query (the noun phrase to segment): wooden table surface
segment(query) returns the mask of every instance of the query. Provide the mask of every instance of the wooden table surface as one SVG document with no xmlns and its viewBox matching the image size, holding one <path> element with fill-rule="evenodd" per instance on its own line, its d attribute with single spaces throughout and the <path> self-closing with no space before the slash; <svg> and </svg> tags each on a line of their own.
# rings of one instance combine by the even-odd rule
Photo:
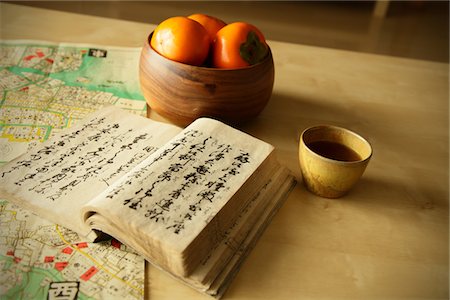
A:
<svg viewBox="0 0 450 300">
<path fill-rule="evenodd" d="M 268 41 L 274 56 L 276 76 L 272 99 L 260 117 L 246 125 L 242 129 L 277 146 L 280 161 L 289 167 L 301 182 L 297 153 L 299 133 L 306 127 L 317 124 L 332 124 L 352 129 L 367 138 L 374 148 L 374 155 L 362 179 L 350 194 L 338 200 L 330 200 L 317 197 L 307 192 L 301 183 L 295 188 L 246 261 L 226 294 L 224 299 L 449 299 L 449 215 L 448 211 L 449 183 L 449 132 L 448 65 L 438 63 L 335 50 L 273 41 Z M 124 46 L 141 46 L 154 25 L 52 11 L 0 3 L 1 39 L 31 39 Z M 208 299 L 152 267 L 148 267 L 146 273 L 146 299 Z"/>
</svg>

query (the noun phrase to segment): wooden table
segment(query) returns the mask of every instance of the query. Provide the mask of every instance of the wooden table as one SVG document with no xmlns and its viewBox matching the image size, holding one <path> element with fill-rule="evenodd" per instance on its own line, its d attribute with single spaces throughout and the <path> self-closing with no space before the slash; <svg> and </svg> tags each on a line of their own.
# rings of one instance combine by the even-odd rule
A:
<svg viewBox="0 0 450 300">
<path fill-rule="evenodd" d="M 281 163 L 288 166 L 301 182 L 297 153 L 298 138 L 301 131 L 310 125 L 327 123 L 346 127 L 360 133 L 372 143 L 374 155 L 364 176 L 352 192 L 340 200 L 330 200 L 317 197 L 306 191 L 302 184 L 298 184 L 248 258 L 225 296 L 225 299 L 396 299 L 402 298 L 449 299 L 449 224 L 448 220 L 449 174 L 449 137 L 448 65 L 438 63 L 359 53 L 269 41 L 275 59 L 276 77 L 272 99 L 262 115 L 242 129 L 277 146 Z M 125 46 L 140 46 L 154 25 L 108 19 L 5 4 L 0 4 L 1 22 L 1 38 L 6 39 L 34 39 Z M 208 299 L 153 268 L 147 267 L 146 299 Z"/>
</svg>

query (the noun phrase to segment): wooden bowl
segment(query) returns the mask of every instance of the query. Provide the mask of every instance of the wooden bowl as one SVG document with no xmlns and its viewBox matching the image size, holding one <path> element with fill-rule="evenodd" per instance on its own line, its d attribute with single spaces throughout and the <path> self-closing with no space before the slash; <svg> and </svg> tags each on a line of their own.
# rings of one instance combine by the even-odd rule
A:
<svg viewBox="0 0 450 300">
<path fill-rule="evenodd" d="M 140 86 L 149 107 L 163 117 L 178 125 L 185 126 L 199 117 L 208 116 L 231 124 L 239 124 L 257 116 L 264 108 L 271 97 L 274 80 L 274 67 L 272 55 L 270 49 L 266 58 L 260 63 L 247 67 L 236 69 L 223 69 L 193 66 L 170 60 L 157 53 L 150 45 L 151 33 L 141 52 L 139 67 Z"/>
</svg>

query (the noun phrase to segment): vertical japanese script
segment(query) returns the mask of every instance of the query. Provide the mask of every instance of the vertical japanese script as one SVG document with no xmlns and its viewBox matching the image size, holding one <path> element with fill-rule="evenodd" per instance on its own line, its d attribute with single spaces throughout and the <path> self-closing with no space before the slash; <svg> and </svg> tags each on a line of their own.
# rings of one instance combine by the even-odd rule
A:
<svg viewBox="0 0 450 300">
<path fill-rule="evenodd" d="M 174 234 L 182 233 L 186 226 L 200 217 L 204 219 L 216 204 L 217 200 L 223 197 L 223 192 L 229 190 L 250 163 L 252 158 L 249 152 L 231 144 L 221 141 L 214 137 L 199 130 L 192 129 L 185 131 L 176 139 L 158 151 L 144 167 L 138 168 L 122 182 L 109 191 L 106 197 L 115 203 L 119 203 L 128 210 L 133 210 L 148 221 L 161 226 Z"/>
<path fill-rule="evenodd" d="M 104 189 L 114 180 L 127 172 L 151 153 L 155 151 L 155 147 L 149 146 L 153 134 L 133 129 L 116 120 L 109 119 L 107 115 L 94 117 L 76 129 L 63 133 L 56 139 L 49 141 L 33 151 L 21 157 L 13 163 L 6 166 L 0 172 L 0 180 L 7 180 L 13 178 L 8 183 L 19 189 L 52 203 L 57 203 L 63 197 L 69 194 L 74 190 L 84 188 L 88 183 L 102 184 Z"/>
</svg>

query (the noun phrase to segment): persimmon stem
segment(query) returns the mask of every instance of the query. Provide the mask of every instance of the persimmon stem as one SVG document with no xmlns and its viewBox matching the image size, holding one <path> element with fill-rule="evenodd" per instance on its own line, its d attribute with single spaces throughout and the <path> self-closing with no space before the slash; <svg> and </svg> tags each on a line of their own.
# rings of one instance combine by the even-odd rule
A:
<svg viewBox="0 0 450 300">
<path fill-rule="evenodd" d="M 246 41 L 240 45 L 240 55 L 245 61 L 251 65 L 255 64 L 259 62 L 266 56 L 268 52 L 268 48 L 264 43 L 260 41 L 257 35 L 254 31 L 249 31 Z"/>
</svg>

